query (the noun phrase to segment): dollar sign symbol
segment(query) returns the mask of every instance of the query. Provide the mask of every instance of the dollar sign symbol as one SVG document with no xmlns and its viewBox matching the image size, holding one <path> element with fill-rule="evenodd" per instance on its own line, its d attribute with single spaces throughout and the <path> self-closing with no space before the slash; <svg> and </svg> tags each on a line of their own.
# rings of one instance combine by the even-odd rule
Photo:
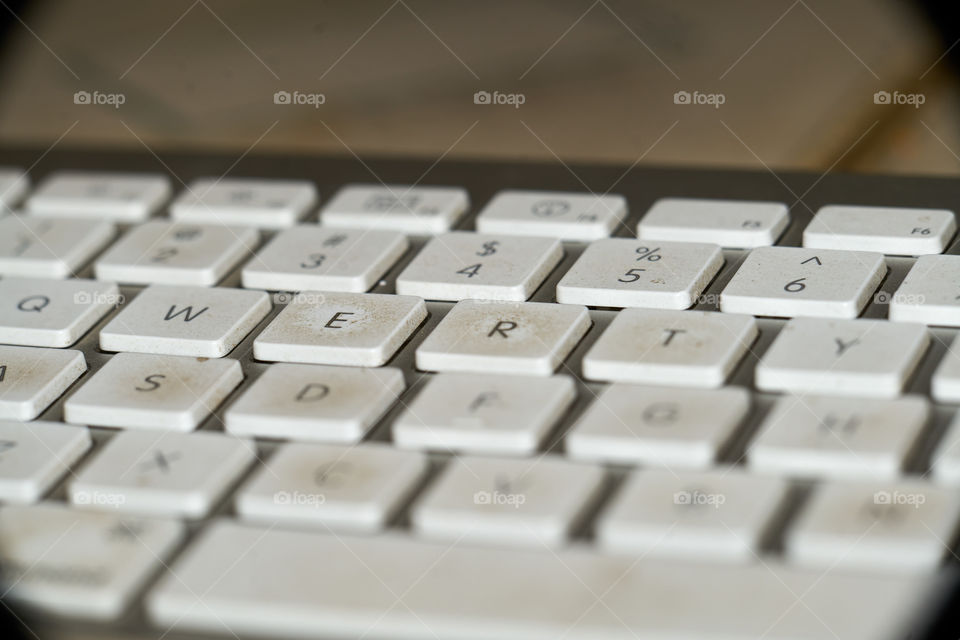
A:
<svg viewBox="0 0 960 640">
<path fill-rule="evenodd" d="M 483 243 L 482 247 L 482 251 L 478 251 L 476 255 L 481 257 L 485 257 L 496 253 L 496 248 L 499 243 L 498 241 L 491 241 Z"/>
</svg>

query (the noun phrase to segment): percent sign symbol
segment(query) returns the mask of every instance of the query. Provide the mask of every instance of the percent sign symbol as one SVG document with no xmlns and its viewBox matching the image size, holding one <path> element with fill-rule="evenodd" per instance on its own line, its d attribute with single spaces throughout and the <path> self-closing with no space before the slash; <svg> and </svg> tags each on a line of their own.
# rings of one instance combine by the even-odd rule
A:
<svg viewBox="0 0 960 640">
<path fill-rule="evenodd" d="M 646 260 L 651 262 L 655 262 L 661 260 L 660 248 L 638 247 L 635 251 L 638 255 L 637 261 Z"/>
</svg>

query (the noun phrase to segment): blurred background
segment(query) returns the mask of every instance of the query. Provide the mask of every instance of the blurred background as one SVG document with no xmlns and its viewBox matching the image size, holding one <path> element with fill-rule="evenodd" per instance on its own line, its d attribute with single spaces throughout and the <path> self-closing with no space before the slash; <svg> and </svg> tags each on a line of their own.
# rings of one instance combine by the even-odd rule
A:
<svg viewBox="0 0 960 640">
<path fill-rule="evenodd" d="M 893 0 L 633 0 L 529 0 L 525 1 L 393 0 L 363 2 L 175 0 L 132 2 L 121 0 L 40 0 L 4 3 L 0 55 L 0 144 L 12 147 L 89 146 L 176 149 L 313 153 L 523 158 L 552 161 L 702 165 L 941 174 L 960 173 L 960 91 L 956 71 L 956 34 L 947 3 L 911 3 Z"/>
</svg>

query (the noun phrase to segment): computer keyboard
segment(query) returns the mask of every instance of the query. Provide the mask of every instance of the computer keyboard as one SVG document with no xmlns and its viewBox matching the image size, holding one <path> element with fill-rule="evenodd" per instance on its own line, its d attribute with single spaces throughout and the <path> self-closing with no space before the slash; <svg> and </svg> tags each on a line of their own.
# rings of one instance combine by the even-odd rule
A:
<svg viewBox="0 0 960 640">
<path fill-rule="evenodd" d="M 921 637 L 957 581 L 955 546 L 960 520 L 960 356 L 949 349 L 960 325 L 960 253 L 954 212 L 960 193 L 956 180 L 481 162 L 205 155 L 23 150 L 1 153 L 0 206 L 0 569 L 3 603 L 41 637 L 511 638 L 862 639 Z"/>
</svg>

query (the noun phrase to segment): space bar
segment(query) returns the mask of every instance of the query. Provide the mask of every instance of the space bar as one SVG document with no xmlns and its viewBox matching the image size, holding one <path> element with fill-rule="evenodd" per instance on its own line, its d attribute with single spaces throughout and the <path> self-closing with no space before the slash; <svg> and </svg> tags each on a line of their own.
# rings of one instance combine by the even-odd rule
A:
<svg viewBox="0 0 960 640">
<path fill-rule="evenodd" d="M 902 636 L 902 622 L 923 598 L 928 577 L 808 572 L 768 563 L 734 566 L 643 560 L 571 550 L 559 552 L 506 550 L 426 543 L 397 535 L 362 538 L 261 528 L 222 520 L 203 533 L 148 595 L 146 607 L 152 621 L 163 628 L 239 635 L 390 638 L 585 638 L 677 638 L 856 639 L 873 640 Z"/>
</svg>

